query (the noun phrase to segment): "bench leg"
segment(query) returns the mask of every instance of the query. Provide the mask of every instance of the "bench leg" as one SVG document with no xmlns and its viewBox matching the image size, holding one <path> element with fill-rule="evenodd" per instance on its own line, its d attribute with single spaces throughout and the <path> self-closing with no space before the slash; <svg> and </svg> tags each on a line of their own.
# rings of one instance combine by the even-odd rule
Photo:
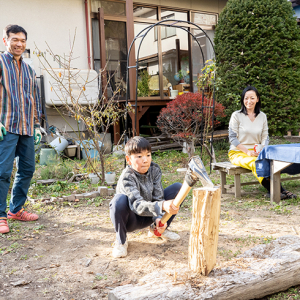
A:
<svg viewBox="0 0 300 300">
<path fill-rule="evenodd" d="M 240 174 L 235 174 L 234 177 L 234 189 L 235 197 L 238 198 L 236 197 L 241 197 L 241 187 Z"/>
<path fill-rule="evenodd" d="M 226 173 L 222 171 L 220 171 L 221 179 L 221 192 L 222 194 L 226 194 L 227 193 L 227 189 L 225 188 L 226 182 Z"/>
</svg>

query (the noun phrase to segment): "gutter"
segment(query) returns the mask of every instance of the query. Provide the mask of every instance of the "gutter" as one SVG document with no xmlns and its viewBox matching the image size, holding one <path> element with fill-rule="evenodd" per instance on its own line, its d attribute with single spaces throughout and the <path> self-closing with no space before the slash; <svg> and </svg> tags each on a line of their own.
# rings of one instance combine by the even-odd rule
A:
<svg viewBox="0 0 300 300">
<path fill-rule="evenodd" d="M 89 23 L 89 19 L 88 0 L 84 0 L 85 8 L 85 14 L 86 28 L 87 44 L 88 66 L 90 70 L 91 68 L 91 57 L 90 44 L 90 40 Z"/>
</svg>

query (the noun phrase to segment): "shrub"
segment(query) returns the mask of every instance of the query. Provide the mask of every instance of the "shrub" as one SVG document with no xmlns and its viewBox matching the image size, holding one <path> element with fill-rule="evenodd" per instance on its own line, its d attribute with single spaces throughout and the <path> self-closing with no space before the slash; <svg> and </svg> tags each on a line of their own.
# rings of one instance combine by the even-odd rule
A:
<svg viewBox="0 0 300 300">
<path fill-rule="evenodd" d="M 186 143 L 189 156 L 192 156 L 194 147 L 195 141 L 200 139 L 201 131 L 204 135 L 212 128 L 212 108 L 204 108 L 203 113 L 201 112 L 202 102 L 202 94 L 198 93 L 187 93 L 178 96 L 172 101 L 168 103 L 166 107 L 162 109 L 157 121 L 157 125 L 162 132 L 168 135 L 177 142 L 181 144 Z M 215 102 L 215 117 L 225 117 L 224 108 L 222 104 Z M 212 100 L 205 97 L 203 97 L 203 106 L 212 106 Z M 214 122 L 214 127 L 218 126 L 221 123 L 215 119 Z M 203 118 L 203 127 L 201 127 L 202 120 Z"/>
<path fill-rule="evenodd" d="M 222 80 L 218 93 L 218 100 L 226 107 L 227 123 L 232 112 L 240 108 L 240 95 L 243 89 L 249 84 L 255 86 L 261 94 L 262 110 L 267 114 L 270 134 L 283 135 L 288 130 L 298 130 L 300 118 L 300 99 L 300 32 L 293 14 L 291 3 L 285 0 L 229 0 L 226 6 L 220 15 L 215 36 L 215 47 L 217 60 L 218 74 Z"/>
</svg>

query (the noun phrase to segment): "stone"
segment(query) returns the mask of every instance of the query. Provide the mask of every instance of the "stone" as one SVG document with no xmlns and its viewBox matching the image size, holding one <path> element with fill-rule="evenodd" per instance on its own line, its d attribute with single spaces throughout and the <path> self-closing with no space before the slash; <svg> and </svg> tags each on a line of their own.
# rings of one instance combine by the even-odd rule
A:
<svg viewBox="0 0 300 300">
<path fill-rule="evenodd" d="M 93 192 L 85 193 L 84 192 L 83 196 L 85 199 L 89 199 L 98 197 L 99 195 L 100 197 L 100 193 L 96 191 Z"/>
<path fill-rule="evenodd" d="M 75 199 L 75 195 L 71 195 L 69 196 L 63 196 L 64 201 L 75 201 L 76 197 Z"/>
<path fill-rule="evenodd" d="M 100 194 L 100 196 L 104 196 L 102 197 L 108 196 L 108 188 L 105 186 L 100 186 L 99 188 L 98 186 L 98 191 Z"/>
<path fill-rule="evenodd" d="M 53 202 L 57 201 L 57 198 L 56 197 L 52 197 L 51 196 L 50 201 Z"/>
<path fill-rule="evenodd" d="M 110 196 L 114 195 L 115 191 L 113 188 L 109 188 L 108 191 L 108 196 Z"/>
<path fill-rule="evenodd" d="M 89 267 L 91 265 L 92 261 L 92 259 L 87 259 L 85 263 L 85 267 Z"/>
<path fill-rule="evenodd" d="M 75 194 L 75 198 L 81 200 L 79 199 L 84 199 L 84 194 Z"/>
</svg>

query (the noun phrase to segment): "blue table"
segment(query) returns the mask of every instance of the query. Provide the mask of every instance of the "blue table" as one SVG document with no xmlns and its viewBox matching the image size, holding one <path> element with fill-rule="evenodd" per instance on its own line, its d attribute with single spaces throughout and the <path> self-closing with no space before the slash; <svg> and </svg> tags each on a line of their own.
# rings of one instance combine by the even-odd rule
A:
<svg viewBox="0 0 300 300">
<path fill-rule="evenodd" d="M 286 173 L 291 175 L 300 174 L 300 144 L 285 144 L 283 145 L 271 145 L 263 148 L 256 161 L 256 167 L 257 175 L 260 177 L 270 178 L 271 188 L 270 199 L 271 197 L 271 203 L 273 202 L 280 203 L 280 173 Z M 290 180 L 300 179 L 300 177 L 294 177 L 290 178 L 285 179 Z"/>
</svg>

